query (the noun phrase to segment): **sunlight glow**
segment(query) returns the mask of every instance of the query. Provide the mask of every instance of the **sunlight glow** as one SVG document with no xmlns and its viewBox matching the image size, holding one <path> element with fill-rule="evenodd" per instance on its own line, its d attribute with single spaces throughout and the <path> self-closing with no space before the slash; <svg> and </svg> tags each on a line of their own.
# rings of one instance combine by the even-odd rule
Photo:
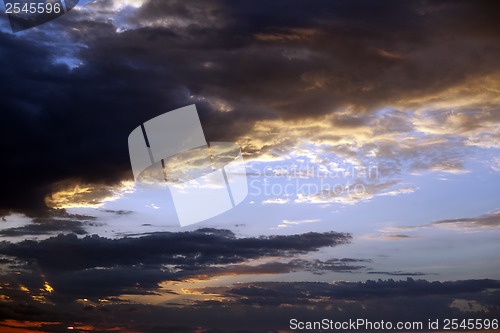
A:
<svg viewBox="0 0 500 333">
<path fill-rule="evenodd" d="M 50 293 L 54 292 L 54 290 L 52 286 L 50 286 L 50 285 L 46 280 L 44 283 L 44 287 L 43 289 L 48 292 Z"/>
</svg>

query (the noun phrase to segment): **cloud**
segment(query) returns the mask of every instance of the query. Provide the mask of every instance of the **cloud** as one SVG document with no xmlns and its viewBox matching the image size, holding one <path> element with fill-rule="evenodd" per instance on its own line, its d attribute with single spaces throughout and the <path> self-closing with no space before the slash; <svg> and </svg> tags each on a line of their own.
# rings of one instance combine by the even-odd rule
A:
<svg viewBox="0 0 500 333">
<path fill-rule="evenodd" d="M 291 307 L 303 305 L 316 305 L 315 310 L 319 312 L 323 305 L 335 303 L 340 307 L 346 306 L 345 302 L 350 302 L 367 305 L 384 301 L 390 308 L 397 298 L 406 299 L 407 305 L 412 304 L 408 300 L 415 297 L 422 300 L 427 299 L 433 299 L 433 308 L 440 307 L 440 296 L 446 299 L 453 298 L 459 295 L 466 299 L 475 298 L 487 303 L 487 308 L 491 311 L 498 311 L 496 302 L 486 297 L 481 297 L 481 293 L 487 294 L 490 289 L 496 289 L 500 286 L 498 281 L 490 280 L 475 280 L 436 282 L 431 282 L 424 280 L 415 280 L 409 277 L 405 280 L 395 281 L 391 279 L 374 281 L 370 280 L 363 282 L 337 282 L 333 283 L 319 282 L 256 282 L 239 284 L 231 287 L 209 287 L 202 289 L 207 293 L 217 293 L 224 297 L 232 297 L 235 303 L 257 306 L 274 306 L 287 305 Z M 364 315 L 374 315 L 373 309 L 369 311 L 363 311 Z M 417 319 L 420 315 L 414 314 L 412 318 Z M 447 307 L 451 302 L 443 303 Z M 361 315 L 358 310 L 352 310 Z M 386 315 L 391 312 L 385 312 Z"/>
<path fill-rule="evenodd" d="M 328 271 L 348 271 L 362 268 L 355 259 L 332 259 L 324 262 L 320 261 L 292 260 L 287 263 L 270 263 L 252 266 L 243 263 L 253 259 L 288 257 L 317 251 L 321 248 L 350 243 L 351 235 L 333 232 L 317 233 L 313 232 L 297 235 L 238 238 L 230 230 L 200 229 L 192 232 L 156 233 L 140 237 L 130 237 L 118 239 L 109 239 L 95 235 L 78 238 L 75 234 L 61 235 L 38 241 L 26 240 L 16 243 L 4 242 L 0 244 L 0 254 L 16 259 L 16 263 L 11 264 L 11 269 L 25 269 L 33 272 L 16 277 L 17 281 L 24 281 L 23 285 L 29 286 L 29 290 L 39 290 L 47 279 L 55 290 L 57 295 L 71 295 L 75 297 L 96 296 L 117 296 L 123 294 L 148 294 L 157 292 L 160 281 L 177 280 L 201 275 L 208 276 L 239 274 L 262 274 L 276 272 L 310 271 L 319 274 Z M 42 279 L 35 272 L 41 270 L 45 274 Z"/>
<path fill-rule="evenodd" d="M 404 234 L 379 234 L 381 235 L 369 236 L 365 237 L 368 239 L 373 239 L 392 240 L 398 240 L 411 238 L 415 238 L 415 236 L 412 236 Z M 389 228 L 389 229 L 393 230 L 390 228 Z M 384 231 L 386 230 L 381 230 Z"/>
<path fill-rule="evenodd" d="M 329 272 L 347 273 L 367 268 L 363 264 L 370 263 L 370 260 L 364 259 L 343 258 L 339 259 L 334 258 L 323 261 L 315 259 L 313 260 L 295 259 L 288 261 L 272 261 L 262 264 L 253 265 L 249 264 L 211 265 L 176 268 L 169 264 L 162 265 L 160 270 L 156 265 L 117 265 L 110 267 L 96 267 L 79 270 L 61 270 L 54 274 L 49 271 L 42 277 L 36 275 L 30 276 L 22 275 L 17 277 L 17 283 L 25 287 L 32 296 L 37 297 L 49 298 L 53 300 L 73 298 L 89 298 L 96 299 L 124 295 L 160 295 L 166 293 L 178 294 L 173 290 L 170 291 L 160 287 L 160 283 L 171 282 L 188 282 L 194 280 L 201 281 L 224 276 L 247 275 L 257 276 L 262 275 L 283 274 L 295 272 L 311 272 L 317 275 L 325 274 Z M 5 283 L 4 287 L 6 297 L 20 299 L 19 291 Z M 37 291 L 42 290 L 46 279 L 50 279 L 50 285 L 55 292 L 51 295 L 43 290 L 38 296 Z"/>
<path fill-rule="evenodd" d="M 0 230 L 0 235 L 8 237 L 27 236 L 54 235 L 62 232 L 71 233 L 82 235 L 86 234 L 86 227 L 99 224 L 94 216 L 90 216 L 75 214 L 69 214 L 61 210 L 54 210 L 48 214 L 31 219 L 31 221 L 21 226 L 6 228 Z"/>
<path fill-rule="evenodd" d="M 27 260 L 34 260 L 45 269 L 60 270 L 77 270 L 95 267 L 110 267 L 118 265 L 151 264 L 155 265 L 166 264 L 176 265 L 180 267 L 191 268 L 198 266 L 217 264 L 227 264 L 265 256 L 284 256 L 305 253 L 317 250 L 322 247 L 333 246 L 348 243 L 351 239 L 351 235 L 333 232 L 321 233 L 310 232 L 305 234 L 284 236 L 279 235 L 256 238 L 237 238 L 230 230 L 206 229 L 200 229 L 192 232 L 164 233 L 158 233 L 136 238 L 109 239 L 95 235 L 78 238 L 75 234 L 61 235 L 40 241 L 27 240 L 17 243 L 5 243 L 0 245 L 0 252 L 5 255 L 13 256 Z M 62 248 L 66 249 L 61 253 Z"/>
<path fill-rule="evenodd" d="M 419 226 L 399 226 L 389 227 L 380 231 L 384 232 L 411 231 L 429 228 L 442 228 L 455 230 L 460 231 L 469 231 L 487 229 L 495 228 L 500 227 L 500 211 L 496 211 L 491 213 L 478 216 L 478 217 L 463 218 L 439 220 L 431 223 Z"/>
<path fill-rule="evenodd" d="M 224 294 L 237 296 L 238 301 L 248 304 L 292 304 L 303 303 L 308 304 L 323 300 L 327 303 L 329 299 L 346 300 L 365 300 L 375 298 L 407 297 L 412 296 L 446 295 L 469 294 L 499 288 L 499 282 L 492 280 L 472 280 L 448 282 L 431 282 L 424 280 L 414 280 L 409 277 L 405 280 L 397 281 L 392 280 L 382 281 L 384 280 L 360 282 L 337 282 L 333 283 L 317 282 L 296 282 L 292 283 L 282 282 L 256 282 L 243 284 L 227 288 Z M 219 287 L 218 292 L 222 292 Z"/>
<path fill-rule="evenodd" d="M 127 210 L 119 210 L 103 209 L 102 211 L 107 213 L 111 213 L 117 215 L 128 215 L 133 213 L 133 211 Z"/>
<path fill-rule="evenodd" d="M 396 196 L 396 195 L 413 193 L 416 189 L 412 187 L 402 187 L 394 189 L 391 189 L 399 183 L 399 181 L 390 181 L 386 182 L 377 180 L 371 181 L 363 181 L 361 180 L 351 185 L 345 186 L 337 184 L 333 187 L 327 186 L 317 193 L 308 194 L 306 193 L 298 193 L 295 203 L 304 203 L 327 204 L 332 203 L 351 204 L 355 204 L 362 201 L 368 201 L 378 196 Z"/>
<path fill-rule="evenodd" d="M 310 260 L 300 259 L 296 259 L 286 262 L 272 261 L 267 263 L 256 265 L 230 265 L 222 267 L 213 267 L 197 271 L 190 272 L 185 278 L 192 278 L 205 279 L 218 276 L 233 275 L 249 275 L 272 274 L 281 274 L 304 271 L 320 275 L 330 272 L 342 272 L 346 273 L 363 269 L 367 267 L 360 264 L 372 262 L 371 260 L 365 259 L 342 258 L 340 259 L 335 258 L 324 261 L 316 259 Z"/>
<path fill-rule="evenodd" d="M 493 171 L 498 172 L 500 172 L 500 157 L 496 157 L 492 159 L 490 163 L 490 167 Z"/>
<path fill-rule="evenodd" d="M 177 1 L 94 1 L 43 27 L 15 35 L 5 32 L 5 18 L 1 18 L 0 109 L 4 111 L 0 125 L 1 175 L 6 175 L 0 188 L 0 209 L 19 211 L 38 217 L 45 208 L 98 205 L 120 192 L 122 181 L 131 179 L 126 137 L 138 124 L 175 108 L 196 102 L 208 141 L 238 141 L 249 159 L 275 161 L 305 155 L 324 165 L 335 156 L 355 165 L 377 164 L 381 182 L 368 184 L 365 196 L 345 198 L 341 203 L 411 192 L 415 187 L 399 184 L 400 174 L 425 172 L 466 173 L 464 162 L 472 148 L 498 149 L 499 25 L 496 5 L 488 2 L 439 2 L 363 3 L 363 10 L 358 3 L 331 1 L 255 1 L 251 3 L 217 0 L 187 2 Z M 456 299 L 474 300 L 497 315 L 499 294 L 488 290 L 499 286 L 490 280 L 433 283 L 412 280 L 333 284 L 306 282 L 254 283 L 213 290 L 232 300 L 197 302 L 191 307 L 178 308 L 116 303 L 93 308 L 72 302 L 53 305 L 32 299 L 34 295 L 56 300 L 62 295 L 104 297 L 125 292 L 150 296 L 158 291 L 158 282 L 204 274 L 257 274 L 298 271 L 318 273 L 357 270 L 364 262 L 343 262 L 338 259 L 273 262 L 273 258 L 301 254 L 350 241 L 348 235 L 332 233 L 252 238 L 238 238 L 229 231 L 206 230 L 183 233 L 166 233 L 112 240 L 96 236 L 79 238 L 72 234 L 43 240 L 0 244 L 0 252 L 18 259 L 13 266 L 24 269 L 21 274 L 7 277 L 16 293 L 1 285 L 17 302 L 0 302 L 2 317 L 78 324 L 87 321 L 92 328 L 104 330 L 103 321 L 122 330 L 152 332 L 150 322 L 155 322 L 157 332 L 219 329 L 234 332 L 243 327 L 249 331 L 286 330 L 290 317 L 305 318 L 383 318 L 390 317 L 427 321 L 430 303 L 434 312 L 450 318 L 462 318 L 463 312 L 449 306 Z M 58 229 L 80 234 L 82 225 L 93 222 L 68 216 L 34 221 L 26 226 L 2 230 L 8 234 L 49 234 Z M 496 212 L 480 217 L 438 221 L 427 226 L 470 229 L 498 227 Z M 46 295 L 40 290 L 45 280 L 33 270 L 45 274 L 60 295 Z M 262 257 L 272 262 L 250 266 L 247 261 Z M 15 281 L 23 282 L 31 293 L 20 290 Z"/>
<path fill-rule="evenodd" d="M 492 213 L 479 216 L 475 218 L 465 218 L 442 220 L 432 223 L 432 226 L 456 229 L 474 229 L 491 228 L 500 227 L 500 210 Z"/>
<path fill-rule="evenodd" d="M 269 204 L 277 204 L 281 205 L 289 203 L 290 201 L 289 199 L 279 198 L 274 198 L 270 199 L 267 199 L 262 202 L 262 204 L 266 205 Z"/>
<path fill-rule="evenodd" d="M 171 272 L 154 268 L 143 267 L 139 265 L 136 267 L 121 267 L 119 266 L 106 269 L 93 268 L 77 271 L 67 271 L 56 274 L 50 274 L 51 283 L 54 289 L 57 294 L 54 298 L 60 297 L 61 299 L 74 298 L 91 298 L 95 299 L 115 296 L 119 296 L 124 294 L 133 295 L 155 295 L 159 290 L 159 283 L 165 281 L 178 279 L 177 275 Z"/>
<path fill-rule="evenodd" d="M 279 227 L 277 228 L 285 228 L 296 225 L 312 223 L 316 223 L 322 221 L 319 219 L 307 219 L 303 220 L 283 220 L 283 222 L 277 226 Z"/>
<path fill-rule="evenodd" d="M 0 231 L 0 235 L 5 236 L 21 236 L 44 235 L 56 232 L 67 232 L 82 235 L 87 233 L 84 227 L 85 224 L 80 222 L 69 220 L 46 220 L 41 223 L 39 218 L 37 221 L 31 224 L 21 227 L 17 227 L 4 229 Z"/>
<path fill-rule="evenodd" d="M 28 306 L 15 303 L 0 303 L 0 313 L 16 314 L 16 319 L 23 320 L 53 322 L 75 323 L 74 326 L 93 326 L 95 331 L 104 331 L 113 327 L 120 327 L 120 331 L 133 331 L 156 332 L 168 331 L 183 332 L 195 332 L 201 329 L 220 332 L 237 332 L 243 325 L 246 332 L 279 331 L 288 330 L 290 318 L 296 318 L 302 321 L 315 321 L 319 318 L 332 318 L 336 321 L 345 321 L 353 318 L 364 318 L 371 321 L 380 321 L 380 317 L 387 321 L 421 321 L 427 323 L 431 304 L 434 315 L 433 319 L 456 318 L 469 317 L 494 319 L 498 314 L 498 294 L 499 282 L 492 280 L 472 280 L 441 282 L 408 279 L 403 281 L 385 280 L 358 282 L 259 282 L 243 283 L 226 287 L 208 287 L 194 290 L 208 299 L 188 303 L 189 306 L 175 306 L 171 303 L 157 305 L 132 303 L 112 297 L 103 301 L 88 299 L 62 303 L 56 305 L 27 302 Z M 470 313 L 462 306 L 468 303 L 485 311 Z M 211 295 L 218 295 L 214 300 Z M 151 328 L 151 321 L 156 324 Z"/>
<path fill-rule="evenodd" d="M 126 142 L 129 132 L 143 121 L 175 108 L 196 102 L 208 141 L 237 141 L 243 143 L 247 156 L 286 155 L 295 143 L 308 139 L 337 155 L 359 160 L 366 153 L 375 154 L 397 169 L 406 159 L 423 162 L 422 169 L 452 165 L 447 171 L 463 170 L 461 152 L 463 147 L 498 147 L 498 34 L 498 23 L 490 4 L 446 2 L 437 7 L 426 3 L 370 4 L 370 11 L 362 11 L 355 5 L 344 2 L 296 2 L 294 7 L 283 1 L 269 2 L 257 1 L 251 6 L 239 2 L 219 1 L 180 2 L 151 0 L 132 2 L 114 1 L 92 2 L 39 29 L 28 30 L 21 35 L 0 32 L 0 38 L 4 51 L 0 58 L 5 65 L 0 70 L 0 108 L 8 111 L 2 122 L 0 142 L 8 157 L 2 165 L 3 173 L 9 175 L 1 189 L 1 209 L 30 211 L 44 209 L 46 197 L 62 182 L 77 179 L 82 184 L 96 189 L 119 185 L 122 180 L 131 178 Z M 421 143 L 437 137 L 444 140 L 443 144 L 427 149 Z M 382 116 L 380 109 L 395 109 L 391 116 Z M 455 116 L 443 116 L 453 108 Z M 403 141 L 408 134 L 416 140 Z M 31 172 L 35 160 L 37 173 Z"/>
<path fill-rule="evenodd" d="M 21 321 L 11 320 L 7 319 L 9 320 L 4 320 L 0 322 L 0 326 L 4 332 L 20 333 L 35 332 L 46 332 L 45 329 L 52 329 L 56 326 L 58 326 L 62 323 L 56 322 L 48 322 L 26 321 Z"/>
<path fill-rule="evenodd" d="M 83 184 L 76 180 L 71 181 L 67 180 L 66 181 L 52 185 L 53 191 L 45 199 L 47 206 L 51 208 L 59 209 L 81 207 L 87 207 L 98 208 L 106 202 L 113 201 L 119 198 L 126 193 L 131 193 L 135 190 L 132 182 L 128 181 L 123 181 L 119 184 L 114 186 L 107 185 Z"/>
<path fill-rule="evenodd" d="M 371 272 L 367 272 L 367 274 L 378 275 L 398 276 L 422 276 L 429 275 L 429 273 L 415 272 L 410 272 L 396 271 L 392 272 L 376 271 L 369 271 Z"/>
</svg>

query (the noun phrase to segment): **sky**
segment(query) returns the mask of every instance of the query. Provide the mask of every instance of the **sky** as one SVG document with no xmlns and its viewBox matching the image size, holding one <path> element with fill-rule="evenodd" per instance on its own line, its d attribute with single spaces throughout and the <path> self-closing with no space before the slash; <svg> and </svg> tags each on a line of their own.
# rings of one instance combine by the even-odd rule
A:
<svg viewBox="0 0 500 333">
<path fill-rule="evenodd" d="M 80 2 L 65 15 L 31 29 L 13 32 L 3 5 L 0 17 L 0 174 L 4 175 L 0 193 L 0 332 L 294 332 L 290 319 L 303 322 L 327 319 L 416 322 L 441 321 L 434 333 L 444 329 L 444 318 L 500 320 L 500 40 L 499 5 L 489 1 L 224 1 L 97 0 Z M 149 187 L 134 182 L 128 148 L 128 135 L 137 127 L 156 116 L 195 104 L 207 143 L 228 142 L 240 146 L 245 165 L 248 194 L 238 206 L 210 219 L 181 227 L 172 192 L 166 187 Z M 181 159 L 175 163 L 187 173 L 194 165 Z M 203 207 L 193 202 L 192 215 Z M 492 332 L 475 326 L 469 331 Z M 431 330 L 427 326 L 410 332 Z"/>
</svg>

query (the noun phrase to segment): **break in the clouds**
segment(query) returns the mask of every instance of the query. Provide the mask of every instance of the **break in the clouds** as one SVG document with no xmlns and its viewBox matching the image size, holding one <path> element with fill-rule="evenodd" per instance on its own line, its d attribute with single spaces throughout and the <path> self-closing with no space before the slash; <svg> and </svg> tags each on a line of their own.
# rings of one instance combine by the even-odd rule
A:
<svg viewBox="0 0 500 333">
<path fill-rule="evenodd" d="M 281 157 L 301 147 L 320 158 L 324 152 L 358 163 L 370 155 L 388 172 L 435 170 L 454 173 L 465 172 L 464 153 L 470 147 L 498 148 L 498 64 L 499 54 L 497 5 L 489 2 L 446 2 L 362 3 L 370 9 L 360 11 L 358 5 L 341 1 L 315 2 L 254 1 L 250 4 L 218 0 L 186 2 L 174 1 L 116 1 L 89 3 L 40 28 L 15 35 L 1 31 L 0 108 L 4 114 L 1 127 L 1 148 L 10 158 L 0 166 L 4 175 L 9 175 L 2 186 L 2 209 L 30 212 L 46 208 L 46 198 L 66 199 L 59 194 L 61 181 L 74 189 L 78 184 L 97 189 L 94 197 L 85 194 L 85 203 L 109 197 L 110 187 L 130 178 L 126 141 L 129 131 L 144 121 L 174 108 L 196 103 L 208 141 L 235 141 L 242 145 L 246 156 L 256 158 Z"/>
</svg>

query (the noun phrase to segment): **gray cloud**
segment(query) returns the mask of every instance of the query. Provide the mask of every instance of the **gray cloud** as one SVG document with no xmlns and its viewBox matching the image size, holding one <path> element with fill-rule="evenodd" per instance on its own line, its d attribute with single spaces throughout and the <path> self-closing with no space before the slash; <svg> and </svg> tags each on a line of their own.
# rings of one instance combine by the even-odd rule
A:
<svg viewBox="0 0 500 333">
<path fill-rule="evenodd" d="M 421 276 L 430 275 L 429 273 L 415 272 L 411 272 L 395 271 L 391 272 L 383 271 L 369 271 L 371 272 L 367 272 L 367 274 L 378 275 L 398 276 Z"/>
<path fill-rule="evenodd" d="M 486 214 L 475 217 L 451 219 L 439 220 L 431 223 L 418 226 L 399 226 L 389 227 L 381 230 L 385 232 L 404 231 L 410 231 L 423 229 L 428 228 L 444 228 L 456 230 L 460 231 L 477 230 L 493 228 L 496 228 L 500 226 L 500 211 L 496 211 L 491 213 Z M 386 237 L 394 237 L 394 235 L 387 235 Z"/>
<path fill-rule="evenodd" d="M 316 259 L 310 260 L 300 259 L 296 259 L 286 262 L 282 262 L 274 261 L 257 265 L 229 265 L 222 267 L 209 267 L 199 271 L 192 271 L 179 274 L 178 277 L 195 277 L 204 279 L 216 276 L 231 275 L 258 274 L 280 274 L 303 271 L 310 272 L 319 275 L 329 272 L 342 272 L 347 273 L 367 268 L 362 264 L 371 263 L 371 260 L 365 259 L 343 258 L 340 259 L 334 258 L 323 261 Z"/>
<path fill-rule="evenodd" d="M 0 242 L 0 254 L 17 261 L 11 261 L 11 270 L 27 270 L 28 273 L 15 278 L 35 290 L 43 288 L 44 278 L 51 282 L 58 295 L 67 297 L 116 296 L 123 294 L 145 294 L 157 292 L 159 282 L 170 280 L 180 280 L 199 276 L 207 277 L 233 274 L 258 274 L 285 273 L 297 271 L 309 271 L 319 274 L 329 271 L 345 272 L 365 268 L 356 263 L 366 261 L 361 259 L 333 259 L 325 261 L 314 260 L 310 261 L 294 259 L 286 263 L 273 262 L 252 266 L 242 263 L 254 259 L 280 257 L 287 257 L 317 251 L 321 248 L 350 243 L 351 235 L 335 232 L 317 233 L 313 232 L 297 235 L 238 238 L 230 230 L 200 229 L 192 232 L 162 233 L 154 233 L 146 236 L 109 239 L 95 235 L 78 238 L 75 234 L 61 235 L 38 241 L 25 240 L 18 243 Z M 43 279 L 36 272 L 43 272 Z"/>
<path fill-rule="evenodd" d="M 356 300 L 376 298 L 389 298 L 399 296 L 451 295 L 476 293 L 490 289 L 497 289 L 500 285 L 500 281 L 488 280 L 472 280 L 448 282 L 431 282 L 424 280 L 414 280 L 410 277 L 405 280 L 399 281 L 389 280 L 385 281 L 347 282 L 326 283 L 322 282 L 296 282 L 292 283 L 280 282 L 260 282 L 244 284 L 225 289 L 225 295 L 236 295 L 238 301 L 248 304 L 292 304 L 301 303 L 310 304 L 322 298 L 333 299 Z M 220 293 L 222 289 L 216 289 Z M 211 288 L 207 288 L 207 293 Z"/>
<path fill-rule="evenodd" d="M 416 321 L 427 323 L 428 319 L 461 318 L 497 318 L 500 310 L 500 305 L 498 295 L 499 281 L 487 280 L 472 280 L 441 282 L 433 282 L 409 279 L 401 281 L 385 280 L 358 282 L 337 282 L 333 283 L 311 282 L 262 282 L 244 283 L 228 287 L 210 287 L 199 290 L 207 295 L 219 294 L 219 300 L 199 301 L 180 307 L 137 304 L 121 301 L 111 296 L 107 302 L 99 302 L 90 300 L 73 302 L 62 302 L 57 305 L 46 303 L 36 303 L 28 298 L 23 306 L 17 303 L 0 303 L 0 313 L 19 320 L 41 320 L 54 322 L 45 326 L 46 330 L 55 331 L 59 322 L 93 326 L 96 332 L 118 326 L 122 331 L 157 332 L 195 332 L 201 329 L 211 332 L 277 332 L 289 329 L 289 322 L 292 317 L 302 321 L 315 321 L 322 318 L 344 321 L 354 318 L 362 318 L 372 321 Z M 457 299 L 476 304 L 486 311 L 472 312 L 463 311 L 453 305 Z M 432 314 L 429 314 L 429 308 L 432 304 Z"/>
<path fill-rule="evenodd" d="M 75 214 L 69 214 L 63 211 L 54 210 L 47 214 L 32 219 L 31 223 L 19 227 L 7 228 L 0 230 L 0 235 L 5 236 L 31 236 L 44 235 L 57 234 L 62 232 L 71 233 L 82 235 L 86 234 L 86 227 L 97 224 L 95 217 Z"/>
<path fill-rule="evenodd" d="M 0 253 L 26 260 L 34 261 L 45 269 L 56 270 L 77 270 L 98 267 L 111 267 L 117 265 L 151 264 L 155 265 L 166 264 L 175 265 L 184 269 L 191 269 L 199 266 L 215 264 L 227 264 L 265 256 L 286 256 L 316 251 L 322 247 L 334 246 L 350 242 L 351 236 L 347 234 L 333 232 L 321 233 L 311 232 L 299 235 L 279 236 L 263 236 L 259 238 L 237 238 L 230 230 L 206 229 L 200 229 L 192 232 L 162 233 L 156 233 L 146 236 L 134 238 L 109 239 L 95 235 L 78 238 L 75 234 L 61 235 L 40 241 L 27 240 L 17 243 L 6 243 L 0 244 Z"/>
<path fill-rule="evenodd" d="M 433 226 L 441 227 L 460 228 L 470 229 L 481 228 L 489 228 L 500 227 L 500 210 L 492 213 L 479 216 L 478 217 L 453 219 L 442 220 L 432 223 Z"/>
</svg>

